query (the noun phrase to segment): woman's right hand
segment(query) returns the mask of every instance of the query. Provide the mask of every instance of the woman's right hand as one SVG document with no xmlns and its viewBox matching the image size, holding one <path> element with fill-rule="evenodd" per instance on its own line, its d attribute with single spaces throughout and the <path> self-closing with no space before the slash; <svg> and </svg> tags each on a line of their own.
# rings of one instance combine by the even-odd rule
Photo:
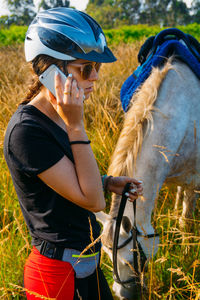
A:
<svg viewBox="0 0 200 300">
<path fill-rule="evenodd" d="M 61 80 L 60 75 L 56 73 L 55 80 L 55 85 L 56 97 L 53 102 L 52 100 L 51 102 L 54 108 L 61 118 L 62 118 L 66 125 L 68 129 L 77 130 L 81 129 L 84 127 L 83 122 L 83 106 L 84 90 L 81 88 L 78 89 L 77 81 L 74 79 L 70 73 L 66 80 L 64 88 Z"/>
</svg>

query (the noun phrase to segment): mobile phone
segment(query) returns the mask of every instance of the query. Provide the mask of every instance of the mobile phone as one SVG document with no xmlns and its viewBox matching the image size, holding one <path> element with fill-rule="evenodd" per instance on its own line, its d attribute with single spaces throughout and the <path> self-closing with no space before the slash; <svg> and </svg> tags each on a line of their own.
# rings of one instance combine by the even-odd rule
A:
<svg viewBox="0 0 200 300">
<path fill-rule="evenodd" d="M 40 82 L 56 97 L 55 86 L 55 76 L 56 70 L 60 75 L 61 81 L 64 87 L 67 77 L 66 76 L 56 65 L 53 64 L 45 70 L 39 77 Z"/>
</svg>

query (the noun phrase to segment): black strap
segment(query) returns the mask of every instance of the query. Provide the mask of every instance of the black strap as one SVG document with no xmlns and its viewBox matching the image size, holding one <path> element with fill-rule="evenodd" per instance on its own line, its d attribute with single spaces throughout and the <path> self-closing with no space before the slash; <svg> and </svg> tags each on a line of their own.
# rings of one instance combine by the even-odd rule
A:
<svg viewBox="0 0 200 300">
<path fill-rule="evenodd" d="M 134 268 L 136 272 L 137 274 L 138 272 L 138 259 L 137 242 L 137 236 L 136 219 L 136 201 L 134 201 L 133 204 L 134 221 L 133 232 L 133 256 Z"/>
<path fill-rule="evenodd" d="M 76 140 L 78 141 L 73 141 L 69 142 L 70 145 L 81 144 L 89 144 L 92 142 L 90 140 L 86 141 L 80 140 Z"/>
<path fill-rule="evenodd" d="M 113 276 L 114 280 L 123 286 L 127 283 L 133 282 L 137 285 L 137 279 L 139 276 L 139 271 L 142 270 L 147 260 L 146 256 L 140 244 L 137 240 L 137 236 L 142 234 L 137 230 L 136 223 L 136 201 L 133 202 L 133 206 L 134 222 L 132 230 L 132 236 L 125 241 L 122 245 L 118 246 L 120 227 L 127 200 L 128 196 L 124 195 L 129 191 L 130 187 L 130 183 L 127 183 L 123 191 L 120 205 L 118 213 L 116 220 L 116 226 L 114 235 L 113 250 L 112 255 L 113 253 Z M 131 241 L 132 238 L 133 240 L 133 257 L 134 269 L 136 273 L 136 277 L 133 277 L 127 280 L 122 281 L 119 276 L 118 272 L 117 263 L 117 250 L 122 248 L 126 245 Z M 149 234 L 151 235 L 146 235 L 144 236 L 148 238 L 153 237 L 158 234 Z M 139 269 L 139 265 L 140 263 L 140 267 Z"/>
<path fill-rule="evenodd" d="M 114 237 L 113 248 L 113 266 L 114 280 L 122 285 L 128 283 L 135 281 L 133 278 L 131 278 L 125 281 L 121 281 L 119 277 L 117 265 L 117 257 L 118 243 L 120 227 L 123 215 L 127 200 L 128 197 L 124 194 L 129 191 L 130 185 L 130 183 L 127 183 L 123 191 L 120 205 L 116 221 L 116 225 Z"/>
<path fill-rule="evenodd" d="M 57 246 L 54 244 L 46 241 L 42 241 L 41 245 L 35 246 L 40 253 L 41 254 L 49 258 L 53 259 L 62 260 L 63 255 L 65 248 L 63 247 Z"/>
</svg>

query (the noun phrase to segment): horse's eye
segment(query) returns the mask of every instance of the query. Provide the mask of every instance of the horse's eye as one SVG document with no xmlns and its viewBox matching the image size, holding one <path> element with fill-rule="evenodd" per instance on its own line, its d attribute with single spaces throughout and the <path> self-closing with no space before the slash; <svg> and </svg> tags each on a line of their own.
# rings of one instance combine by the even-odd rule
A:
<svg viewBox="0 0 200 300">
<path fill-rule="evenodd" d="M 122 226 L 124 230 L 128 233 L 130 232 L 132 226 L 130 220 L 127 216 L 123 216 L 122 221 Z"/>
</svg>

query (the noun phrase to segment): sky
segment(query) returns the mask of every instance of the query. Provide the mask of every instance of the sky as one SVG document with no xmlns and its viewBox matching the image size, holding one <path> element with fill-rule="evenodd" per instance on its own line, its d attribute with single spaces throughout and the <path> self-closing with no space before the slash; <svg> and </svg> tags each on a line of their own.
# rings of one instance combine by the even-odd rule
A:
<svg viewBox="0 0 200 300">
<path fill-rule="evenodd" d="M 84 10 L 86 8 L 88 1 L 89 0 L 70 0 L 70 6 L 72 6 L 79 10 Z M 0 15 L 3 15 L 8 13 L 8 10 L 6 8 L 5 0 L 0 0 Z M 38 1 L 39 0 L 34 0 L 34 2 L 37 6 Z"/>
<path fill-rule="evenodd" d="M 86 8 L 88 1 L 89 0 L 70 0 L 70 5 L 75 7 L 76 9 L 80 10 L 84 10 Z M 5 0 L 0 0 L 0 15 L 3 15 L 8 13 L 8 10 L 6 9 Z M 192 0 L 186 0 L 183 2 L 186 2 L 188 6 L 189 5 L 191 4 Z M 34 0 L 34 1 L 37 5 L 38 0 Z"/>
</svg>

